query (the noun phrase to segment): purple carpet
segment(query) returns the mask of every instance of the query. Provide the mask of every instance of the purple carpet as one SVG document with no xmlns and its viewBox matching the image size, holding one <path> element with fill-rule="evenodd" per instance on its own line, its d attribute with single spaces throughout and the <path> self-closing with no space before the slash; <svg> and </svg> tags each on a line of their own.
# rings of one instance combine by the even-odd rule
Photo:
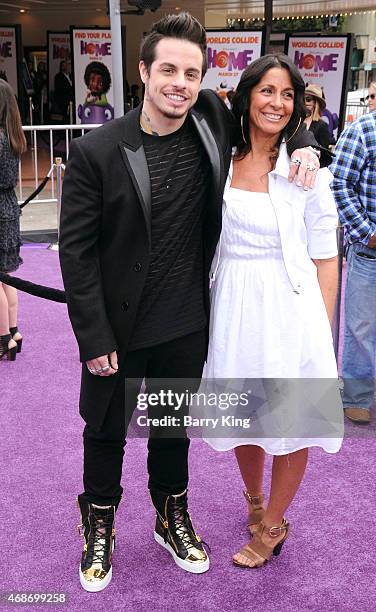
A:
<svg viewBox="0 0 376 612">
<path fill-rule="evenodd" d="M 232 453 L 217 454 L 198 439 L 192 440 L 190 457 L 190 507 L 197 530 L 211 546 L 211 570 L 205 575 L 190 575 L 177 568 L 166 551 L 162 550 L 153 540 L 153 512 L 147 492 L 146 459 L 146 440 L 131 439 L 126 450 L 123 484 L 126 493 L 117 515 L 117 547 L 113 561 L 114 578 L 106 590 L 98 594 L 85 593 L 79 585 L 78 569 L 82 543 L 75 528 L 80 521 L 74 498 L 81 489 L 82 448 L 81 443 L 82 423 L 77 410 L 80 371 L 76 345 L 69 324 L 65 306 L 21 294 L 19 326 L 24 336 L 24 348 L 16 363 L 0 361 L 2 451 L 1 456 L 2 537 L 3 547 L 0 591 L 68 593 L 69 604 L 40 607 L 76 612 L 127 611 L 236 612 L 246 610 L 265 612 L 283 612 L 375 610 L 376 592 L 374 548 L 374 510 L 376 503 L 376 444 L 374 430 L 349 428 L 341 453 L 331 456 L 316 448 L 312 450 L 305 480 L 288 514 L 293 530 L 280 556 L 260 570 L 240 570 L 231 565 L 231 555 L 247 541 L 245 504 L 241 493 L 242 485 Z M 23 278 L 55 287 L 61 286 L 57 253 L 41 248 L 24 247 L 23 252 L 24 264 L 18 273 Z M 28 604 L 22 610 L 41 609 Z"/>
</svg>

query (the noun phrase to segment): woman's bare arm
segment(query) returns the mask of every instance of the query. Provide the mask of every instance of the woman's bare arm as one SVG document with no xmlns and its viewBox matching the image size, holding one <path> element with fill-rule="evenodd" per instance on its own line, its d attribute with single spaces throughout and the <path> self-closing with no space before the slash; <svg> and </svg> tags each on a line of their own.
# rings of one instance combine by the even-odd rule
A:
<svg viewBox="0 0 376 612">
<path fill-rule="evenodd" d="M 327 312 L 330 323 L 332 323 L 334 315 L 338 286 L 338 256 L 326 259 L 312 259 L 317 268 L 318 279 L 321 291 Z"/>
</svg>

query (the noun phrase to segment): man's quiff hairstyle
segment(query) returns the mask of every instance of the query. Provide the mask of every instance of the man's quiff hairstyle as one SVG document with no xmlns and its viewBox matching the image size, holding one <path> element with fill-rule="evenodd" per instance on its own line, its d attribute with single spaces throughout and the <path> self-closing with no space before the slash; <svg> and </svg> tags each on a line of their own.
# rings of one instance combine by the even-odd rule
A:
<svg viewBox="0 0 376 612">
<path fill-rule="evenodd" d="M 182 12 L 176 15 L 168 15 L 163 18 L 154 24 L 150 32 L 146 34 L 141 43 L 140 52 L 140 61 L 143 61 L 149 74 L 152 63 L 155 61 L 155 49 L 160 40 L 167 38 L 174 38 L 188 41 L 198 45 L 201 49 L 203 58 L 202 77 L 204 76 L 207 70 L 207 47 L 206 34 L 205 30 L 198 20 L 187 12 Z"/>
</svg>

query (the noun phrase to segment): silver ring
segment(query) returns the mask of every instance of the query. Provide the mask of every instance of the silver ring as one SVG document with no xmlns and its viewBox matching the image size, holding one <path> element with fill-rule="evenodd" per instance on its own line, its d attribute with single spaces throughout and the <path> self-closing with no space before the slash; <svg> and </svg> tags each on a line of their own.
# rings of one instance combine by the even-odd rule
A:
<svg viewBox="0 0 376 612">
<path fill-rule="evenodd" d="M 96 370 L 88 367 L 88 369 L 91 374 L 95 374 L 96 372 Z"/>
<path fill-rule="evenodd" d="M 98 374 L 103 372 L 103 368 L 98 368 L 100 369 L 96 369 L 95 372 L 98 373 Z"/>
<path fill-rule="evenodd" d="M 291 163 L 293 163 L 298 166 L 300 166 L 302 162 L 301 161 L 299 158 L 292 158 L 291 161 Z"/>
<path fill-rule="evenodd" d="M 112 367 L 109 365 L 107 365 L 101 369 L 102 371 L 103 372 L 107 371 Z"/>
</svg>

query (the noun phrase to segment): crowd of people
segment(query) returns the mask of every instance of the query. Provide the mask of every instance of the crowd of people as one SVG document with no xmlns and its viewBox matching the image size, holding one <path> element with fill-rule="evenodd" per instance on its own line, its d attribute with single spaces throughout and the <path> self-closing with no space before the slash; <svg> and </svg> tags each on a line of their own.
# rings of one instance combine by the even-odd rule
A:
<svg viewBox="0 0 376 612">
<path fill-rule="evenodd" d="M 343 435 L 343 413 L 355 423 L 369 423 L 374 394 L 376 319 L 373 306 L 376 290 L 376 87 L 371 83 L 369 93 L 370 111 L 341 133 L 332 160 L 328 128 L 321 115 L 326 103 L 322 90 L 305 82 L 288 56 L 268 54 L 256 60 L 243 72 L 229 110 L 213 91 L 199 89 L 207 67 L 206 34 L 200 23 L 186 12 L 162 18 L 143 39 L 140 54 L 140 76 L 145 89 L 143 103 L 122 117 L 72 142 L 64 180 L 59 251 L 70 320 L 78 342 L 82 367 L 80 413 L 85 421 L 83 491 L 78 497 L 84 544 L 78 578 L 86 591 L 102 591 L 111 581 L 116 514 L 123 492 L 121 484 L 124 447 L 143 378 L 148 393 L 199 391 L 202 378 L 232 387 L 235 381 L 259 381 L 264 394 L 262 405 L 241 414 L 253 422 L 245 437 L 238 428 L 204 435 L 204 441 L 220 452 L 234 449 L 245 488 L 251 539 L 232 556 L 234 565 L 248 569 L 262 567 L 273 555 L 279 555 L 290 531 L 286 515 L 304 476 L 310 447 L 317 446 L 332 454 L 340 451 Z M 176 406 L 148 406 L 153 419 L 148 446 L 149 489 L 156 512 L 154 540 L 169 551 L 177 565 L 188 572 L 201 573 L 209 569 L 209 552 L 194 528 L 188 510 L 188 439 L 184 418 L 162 431 L 158 419 L 176 411 Z M 15 102 L 6 84 L 0 81 L 0 271 L 13 272 L 20 266 L 19 214 L 14 192 L 17 161 L 25 146 Z M 344 391 L 341 399 L 331 329 L 338 285 L 337 216 L 346 230 L 347 250 L 346 318 L 343 363 Z M 17 329 L 15 293 L 0 285 L 0 358 L 14 359 L 23 339 Z M 267 496 L 264 489 L 265 453 L 273 456 L 271 487 Z"/>
</svg>

